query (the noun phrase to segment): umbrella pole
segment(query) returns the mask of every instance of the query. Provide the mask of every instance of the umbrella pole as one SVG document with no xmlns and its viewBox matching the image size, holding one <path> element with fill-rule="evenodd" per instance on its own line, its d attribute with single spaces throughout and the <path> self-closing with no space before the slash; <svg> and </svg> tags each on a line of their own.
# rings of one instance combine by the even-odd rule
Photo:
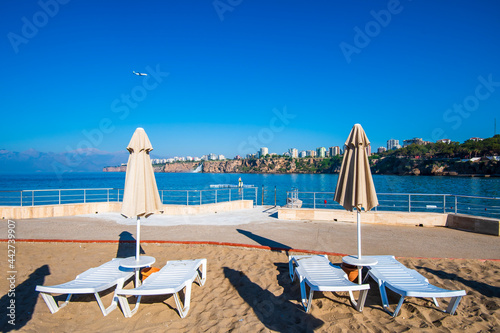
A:
<svg viewBox="0 0 500 333">
<path fill-rule="evenodd" d="M 361 213 L 360 209 L 357 209 L 357 239 L 358 255 L 358 259 L 360 259 L 362 258 L 361 249 Z M 359 278 L 358 279 L 358 283 L 361 284 L 362 282 L 362 266 L 358 266 L 358 274 Z"/>
<path fill-rule="evenodd" d="M 137 236 L 136 243 L 136 261 L 140 260 L 139 259 L 140 251 L 140 218 L 138 215 L 137 220 L 137 227 L 136 238 Z"/>
</svg>

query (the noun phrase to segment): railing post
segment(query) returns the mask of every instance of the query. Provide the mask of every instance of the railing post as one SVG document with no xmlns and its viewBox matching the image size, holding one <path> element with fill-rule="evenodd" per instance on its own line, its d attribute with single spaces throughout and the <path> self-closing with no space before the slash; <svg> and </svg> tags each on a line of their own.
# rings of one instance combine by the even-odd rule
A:
<svg viewBox="0 0 500 333">
<path fill-rule="evenodd" d="M 120 194 L 119 193 L 120 189 L 117 189 L 117 202 L 120 202 Z"/>
<path fill-rule="evenodd" d="M 315 204 L 316 200 L 316 192 L 313 192 L 313 208 L 315 209 L 316 208 Z"/>
<path fill-rule="evenodd" d="M 35 192 L 33 189 L 32 194 L 32 206 L 34 206 L 35 199 L 34 198 Z M 21 201 L 22 199 L 22 190 L 21 192 Z"/>
<path fill-rule="evenodd" d="M 274 194 L 274 206 L 276 207 L 277 206 L 276 202 L 276 198 L 277 190 L 275 185 Z"/>
<path fill-rule="evenodd" d="M 455 214 L 457 214 L 457 206 L 458 204 L 457 195 L 455 195 Z"/>
<path fill-rule="evenodd" d="M 86 203 L 86 189 L 84 189 L 84 203 Z"/>
<path fill-rule="evenodd" d="M 255 206 L 257 206 L 258 198 L 258 189 L 259 188 L 255 187 Z"/>
<path fill-rule="evenodd" d="M 446 212 L 446 195 L 443 195 L 443 214 L 447 213 Z"/>
<path fill-rule="evenodd" d="M 187 204 L 186 202 L 187 207 L 189 204 L 189 191 L 188 190 L 186 191 L 187 197 L 186 195 L 187 201 L 186 200 Z"/>
<path fill-rule="evenodd" d="M 411 212 L 411 194 L 409 194 L 408 197 L 408 211 Z"/>
<path fill-rule="evenodd" d="M 59 206 L 61 203 L 61 190 L 58 190 L 59 196 Z"/>
<path fill-rule="evenodd" d="M 109 204 L 109 187 L 107 190 L 107 201 Z"/>
<path fill-rule="evenodd" d="M 244 188 L 241 188 L 241 200 L 244 200 Z"/>
</svg>

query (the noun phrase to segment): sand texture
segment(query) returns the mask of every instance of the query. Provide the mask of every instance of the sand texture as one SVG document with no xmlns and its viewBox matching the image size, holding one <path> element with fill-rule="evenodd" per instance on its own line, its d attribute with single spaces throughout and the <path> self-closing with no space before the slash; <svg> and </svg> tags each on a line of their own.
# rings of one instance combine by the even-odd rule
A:
<svg viewBox="0 0 500 333">
<path fill-rule="evenodd" d="M 208 258 L 207 282 L 203 287 L 194 284 L 192 289 L 191 308 L 186 318 L 180 319 L 172 295 L 144 297 L 138 312 L 131 318 L 125 318 L 119 308 L 104 318 L 92 295 L 75 295 L 69 305 L 53 315 L 35 289 L 36 284 L 53 285 L 69 281 L 88 268 L 97 266 L 117 256 L 133 255 L 134 246 L 103 243 L 16 243 L 16 326 L 9 325 L 4 314 L 0 320 L 0 328 L 4 333 L 15 329 L 24 332 L 71 332 L 78 331 L 111 332 L 133 331 L 138 332 L 340 332 L 360 331 L 367 332 L 401 332 L 405 331 L 446 332 L 465 330 L 472 332 L 500 332 L 500 262 L 471 259 L 430 259 L 398 258 L 402 263 L 426 276 L 434 285 L 449 289 L 465 289 L 467 294 L 462 300 L 454 317 L 442 312 L 433 305 L 432 301 L 408 297 L 398 317 L 393 318 L 383 310 L 377 285 L 370 279 L 370 289 L 364 310 L 361 314 L 352 307 L 346 294 L 316 293 L 310 313 L 305 313 L 300 304 L 300 291 L 298 283 L 291 283 L 288 273 L 288 256 L 284 252 L 221 246 L 199 245 L 142 244 L 145 254 L 156 257 L 155 267 L 162 267 L 167 260 Z M 0 282 L 2 293 L 0 307 L 5 310 L 11 298 L 7 296 L 8 282 L 4 277 Z M 389 299 L 392 309 L 397 304 L 398 296 L 389 292 Z M 112 293 L 108 292 L 103 298 L 105 305 L 112 301 Z M 341 257 L 329 256 L 332 263 L 341 263 Z M 0 246 L 7 254 L 7 244 L 3 242 Z M 448 299 L 439 302 L 445 309 Z"/>
</svg>

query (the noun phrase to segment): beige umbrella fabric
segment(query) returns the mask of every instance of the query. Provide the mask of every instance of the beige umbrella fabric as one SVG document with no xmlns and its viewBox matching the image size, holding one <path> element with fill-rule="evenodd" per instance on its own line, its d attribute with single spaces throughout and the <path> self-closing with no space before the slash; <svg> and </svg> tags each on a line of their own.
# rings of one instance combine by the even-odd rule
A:
<svg viewBox="0 0 500 333">
<path fill-rule="evenodd" d="M 360 124 L 355 124 L 345 144 L 345 149 L 341 169 L 338 180 L 334 199 L 347 210 L 352 211 L 354 207 L 359 211 L 363 208 L 366 212 L 378 205 L 378 201 L 370 170 L 366 148 L 371 144 Z"/>
<path fill-rule="evenodd" d="M 150 215 L 163 210 L 163 205 L 160 198 L 149 153 L 153 148 L 146 133 L 143 128 L 137 128 L 127 148 L 130 154 L 128 160 L 121 214 L 127 217 L 137 217 L 136 259 L 138 260 L 139 256 L 140 242 L 140 219 L 142 216 L 147 217 Z"/>
<path fill-rule="evenodd" d="M 361 125 L 356 123 L 352 129 L 348 138 L 345 144 L 345 148 L 341 170 L 339 175 L 334 199 L 347 210 L 352 211 L 355 207 L 357 211 L 357 236 L 358 260 L 362 260 L 361 247 L 361 209 L 368 211 L 378 205 L 378 201 L 369 165 L 368 156 L 366 149 L 370 143 Z M 359 269 L 360 282 L 361 284 L 361 269 Z"/>
</svg>

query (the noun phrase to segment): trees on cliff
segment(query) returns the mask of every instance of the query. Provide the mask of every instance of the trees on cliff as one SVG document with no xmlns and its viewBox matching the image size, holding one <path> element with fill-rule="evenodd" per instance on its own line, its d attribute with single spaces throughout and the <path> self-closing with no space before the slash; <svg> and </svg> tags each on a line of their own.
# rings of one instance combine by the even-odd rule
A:
<svg viewBox="0 0 500 333">
<path fill-rule="evenodd" d="M 441 142 L 433 143 L 422 145 L 413 144 L 403 148 L 380 153 L 380 156 L 410 157 L 414 158 L 416 157 L 428 159 L 437 158 L 466 158 L 486 156 L 496 155 L 500 155 L 500 135 L 495 135 L 494 137 L 485 139 L 481 141 L 468 140 L 461 144 L 457 142 L 452 142 L 448 144 Z"/>
</svg>

